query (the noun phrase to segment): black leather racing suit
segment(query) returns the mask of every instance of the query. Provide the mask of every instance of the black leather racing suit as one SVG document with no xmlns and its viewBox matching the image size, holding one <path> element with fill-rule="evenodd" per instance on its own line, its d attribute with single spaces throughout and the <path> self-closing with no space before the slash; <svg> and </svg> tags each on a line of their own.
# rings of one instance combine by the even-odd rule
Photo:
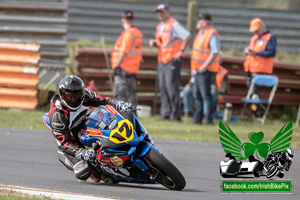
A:
<svg viewBox="0 0 300 200">
<path fill-rule="evenodd" d="M 79 161 L 75 157 L 76 153 L 79 149 L 85 147 L 79 141 L 78 135 L 78 131 L 81 129 L 88 110 L 88 106 L 96 106 L 109 104 L 110 105 L 115 106 L 116 102 L 108 98 L 102 98 L 101 96 L 97 96 L 96 93 L 90 90 L 86 89 L 86 92 L 82 106 L 78 110 L 74 111 L 67 109 L 63 104 L 58 94 L 57 94 L 51 99 L 49 117 L 50 123 L 54 137 L 55 137 L 59 148 L 68 158 L 72 163 L 73 165 Z"/>
</svg>

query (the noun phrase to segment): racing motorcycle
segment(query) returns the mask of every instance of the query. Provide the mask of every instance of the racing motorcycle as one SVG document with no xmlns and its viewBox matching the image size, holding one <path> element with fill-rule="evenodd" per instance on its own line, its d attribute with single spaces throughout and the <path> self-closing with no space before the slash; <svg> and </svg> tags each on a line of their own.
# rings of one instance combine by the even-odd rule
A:
<svg viewBox="0 0 300 200">
<path fill-rule="evenodd" d="M 290 148 L 288 148 L 285 153 L 283 152 L 272 152 L 272 153 L 268 155 L 267 159 L 264 161 L 263 162 L 263 168 L 262 175 L 264 175 L 269 179 L 273 177 L 274 176 L 278 176 L 276 177 L 283 178 L 284 176 L 284 170 L 288 172 L 292 164 L 292 160 L 294 156 L 294 150 Z"/>
<path fill-rule="evenodd" d="M 159 183 L 172 190 L 182 190 L 186 184 L 185 179 L 180 171 L 155 147 L 154 143 L 149 134 L 137 118 L 133 112 L 127 113 L 118 111 L 111 106 L 105 105 L 89 110 L 87 117 L 82 129 L 78 133 L 79 140 L 88 148 L 93 148 L 96 153 L 96 161 L 90 162 L 100 174 L 108 176 L 112 183 L 124 182 L 133 183 L 151 183 L 149 184 Z M 44 116 L 44 123 L 49 127 L 50 124 L 47 113 Z"/>
</svg>

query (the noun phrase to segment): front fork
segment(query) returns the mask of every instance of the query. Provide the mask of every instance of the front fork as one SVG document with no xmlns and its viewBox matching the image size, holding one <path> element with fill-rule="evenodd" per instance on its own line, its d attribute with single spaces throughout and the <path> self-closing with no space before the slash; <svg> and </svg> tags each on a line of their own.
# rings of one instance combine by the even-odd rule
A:
<svg viewBox="0 0 300 200">
<path fill-rule="evenodd" d="M 154 147 L 154 145 L 153 145 L 147 141 L 142 141 L 138 147 L 137 148 L 135 154 L 134 153 L 131 157 L 131 162 L 136 166 L 142 171 L 144 172 L 148 172 L 149 171 L 149 167 L 147 166 L 145 162 L 142 158 L 148 153 L 151 148 L 159 153 L 160 153 L 159 150 Z"/>
</svg>

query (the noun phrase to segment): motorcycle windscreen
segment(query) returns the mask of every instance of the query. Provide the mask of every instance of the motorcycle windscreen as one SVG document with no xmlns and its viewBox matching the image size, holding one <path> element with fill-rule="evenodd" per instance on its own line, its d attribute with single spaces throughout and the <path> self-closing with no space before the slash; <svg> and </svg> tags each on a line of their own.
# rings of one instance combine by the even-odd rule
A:
<svg viewBox="0 0 300 200">
<path fill-rule="evenodd" d="M 133 145 L 139 142 L 134 130 L 133 124 L 127 119 L 122 119 L 118 121 L 114 114 L 108 109 L 104 106 L 101 106 L 94 109 L 88 116 L 88 118 L 85 124 L 86 133 L 85 137 L 95 138 L 99 139 L 104 147 L 107 147 L 129 142 Z M 87 141 L 87 139 L 84 140 Z"/>
<path fill-rule="evenodd" d="M 80 142 L 84 144 L 85 146 L 92 147 L 92 144 L 99 140 L 103 143 L 104 146 L 110 146 L 114 145 L 109 139 L 110 130 L 114 129 L 117 125 L 117 121 L 113 114 L 103 106 L 101 106 L 94 109 L 88 114 L 86 122 L 85 122 L 83 127 L 84 128 L 79 131 L 78 135 Z"/>
<path fill-rule="evenodd" d="M 88 116 L 88 120 L 86 121 L 86 125 L 90 128 L 102 130 L 112 130 L 116 127 L 117 123 L 117 121 L 114 115 L 108 110 L 104 107 L 99 107 L 95 109 L 94 109 L 90 115 Z"/>
</svg>

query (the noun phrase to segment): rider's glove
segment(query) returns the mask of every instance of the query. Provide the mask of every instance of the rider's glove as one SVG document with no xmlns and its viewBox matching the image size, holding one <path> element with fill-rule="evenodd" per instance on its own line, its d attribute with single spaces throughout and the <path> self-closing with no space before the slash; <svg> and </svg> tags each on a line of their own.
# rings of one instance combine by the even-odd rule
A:
<svg viewBox="0 0 300 200">
<path fill-rule="evenodd" d="M 76 156 L 77 159 L 81 159 L 80 158 L 86 161 L 92 162 L 94 160 L 95 156 L 95 151 L 92 149 L 84 149 L 80 148 L 77 152 L 75 156 Z"/>
<path fill-rule="evenodd" d="M 286 162 L 286 168 L 285 166 L 286 171 L 289 171 L 289 169 L 292 163 L 292 161 L 288 160 Z"/>
<path fill-rule="evenodd" d="M 116 105 L 116 107 L 119 111 L 124 112 L 132 112 L 133 110 L 133 105 L 131 103 L 122 101 L 118 101 Z"/>
</svg>

